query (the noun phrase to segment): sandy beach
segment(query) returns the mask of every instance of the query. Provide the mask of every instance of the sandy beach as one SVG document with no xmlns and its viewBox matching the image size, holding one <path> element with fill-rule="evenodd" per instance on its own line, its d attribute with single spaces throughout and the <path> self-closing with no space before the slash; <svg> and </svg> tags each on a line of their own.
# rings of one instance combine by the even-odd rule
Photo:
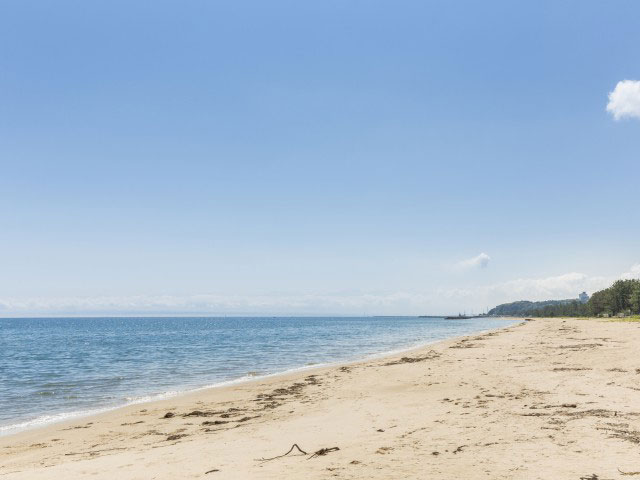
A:
<svg viewBox="0 0 640 480">
<path fill-rule="evenodd" d="M 640 340 L 640 324 L 590 320 L 537 319 L 487 333 L 442 342 L 401 355 L 279 376 L 229 387 L 204 390 L 166 400 L 130 406 L 107 413 L 0 438 L 0 477 L 10 479 L 211 479 L 354 478 L 369 479 L 422 478 L 451 479 L 611 479 L 640 477 L 640 360 L 636 357 Z M 295 450 L 284 456 L 295 443 L 308 455 Z"/>
</svg>

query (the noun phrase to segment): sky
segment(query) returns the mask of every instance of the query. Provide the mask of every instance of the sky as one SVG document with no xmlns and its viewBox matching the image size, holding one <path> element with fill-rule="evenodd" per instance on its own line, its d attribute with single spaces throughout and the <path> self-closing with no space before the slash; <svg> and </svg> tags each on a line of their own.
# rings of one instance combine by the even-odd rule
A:
<svg viewBox="0 0 640 480">
<path fill-rule="evenodd" d="M 477 313 L 502 302 L 573 297 L 608 286 L 614 279 L 640 277 L 640 28 L 640 4 L 636 1 L 321 1 L 60 1 L 6 0 L 0 8 L 0 316 L 168 314 L 368 315 Z"/>
</svg>

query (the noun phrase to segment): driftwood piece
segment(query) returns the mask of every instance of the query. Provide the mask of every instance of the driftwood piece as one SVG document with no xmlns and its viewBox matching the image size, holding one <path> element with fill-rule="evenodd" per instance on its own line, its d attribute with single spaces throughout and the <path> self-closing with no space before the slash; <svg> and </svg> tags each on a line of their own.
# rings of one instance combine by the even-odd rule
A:
<svg viewBox="0 0 640 480">
<path fill-rule="evenodd" d="M 304 455 L 310 455 L 306 451 L 302 450 L 297 444 L 293 444 L 291 448 L 285 454 L 269 458 L 261 458 L 256 461 L 264 462 L 271 461 L 280 458 L 282 458 L 288 455 L 296 449 Z M 323 448 L 316 451 L 307 458 L 307 460 L 317 457 L 326 455 L 329 453 L 340 450 L 339 447 L 332 447 L 328 448 Z"/>
<path fill-rule="evenodd" d="M 316 457 L 321 456 L 327 455 L 328 453 L 340 450 L 339 447 L 332 447 L 330 448 L 323 448 L 315 452 L 307 459 L 309 460 Z"/>
<path fill-rule="evenodd" d="M 300 448 L 297 444 L 293 444 L 290 449 L 290 450 L 285 453 L 285 454 L 269 458 L 263 458 L 259 459 L 259 461 L 264 462 L 273 460 L 284 457 L 288 455 L 295 449 L 296 449 L 300 452 L 305 455 L 307 455 L 307 452 L 306 452 Z"/>
<path fill-rule="evenodd" d="M 618 468 L 618 471 L 624 476 L 635 476 L 640 475 L 640 471 L 635 471 L 625 472 Z"/>
</svg>

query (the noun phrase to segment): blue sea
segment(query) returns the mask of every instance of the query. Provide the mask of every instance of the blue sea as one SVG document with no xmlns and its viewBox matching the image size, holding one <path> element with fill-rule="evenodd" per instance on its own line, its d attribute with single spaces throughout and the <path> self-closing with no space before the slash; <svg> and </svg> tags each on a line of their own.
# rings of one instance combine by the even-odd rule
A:
<svg viewBox="0 0 640 480">
<path fill-rule="evenodd" d="M 234 383 L 262 376 L 338 362 L 349 361 L 402 350 L 448 338 L 505 326 L 512 322 L 499 319 L 446 320 L 442 318 L 394 317 L 336 317 L 202 318 L 62 318 L 0 319 L 0 435 L 133 403 L 166 397 L 198 388 Z"/>
</svg>

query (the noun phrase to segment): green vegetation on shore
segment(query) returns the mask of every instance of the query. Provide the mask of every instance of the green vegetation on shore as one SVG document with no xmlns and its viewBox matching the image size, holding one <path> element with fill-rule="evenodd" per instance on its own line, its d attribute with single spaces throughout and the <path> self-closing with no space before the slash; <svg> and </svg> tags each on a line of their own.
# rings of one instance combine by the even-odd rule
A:
<svg viewBox="0 0 640 480">
<path fill-rule="evenodd" d="M 540 317 L 553 317 L 568 316 L 572 317 L 583 316 L 602 316 L 635 315 L 640 314 L 640 280 L 635 279 L 631 280 L 618 280 L 610 287 L 594 293 L 586 304 L 576 300 L 562 300 L 538 302 L 521 301 L 500 305 L 489 311 L 490 315 L 506 315 Z"/>
<path fill-rule="evenodd" d="M 550 307 L 557 307 L 577 301 L 573 299 L 568 299 L 564 300 L 553 300 L 533 302 L 531 301 L 518 301 L 499 305 L 489 311 L 489 315 L 527 316 L 529 316 L 532 312 L 544 309 Z"/>
</svg>

